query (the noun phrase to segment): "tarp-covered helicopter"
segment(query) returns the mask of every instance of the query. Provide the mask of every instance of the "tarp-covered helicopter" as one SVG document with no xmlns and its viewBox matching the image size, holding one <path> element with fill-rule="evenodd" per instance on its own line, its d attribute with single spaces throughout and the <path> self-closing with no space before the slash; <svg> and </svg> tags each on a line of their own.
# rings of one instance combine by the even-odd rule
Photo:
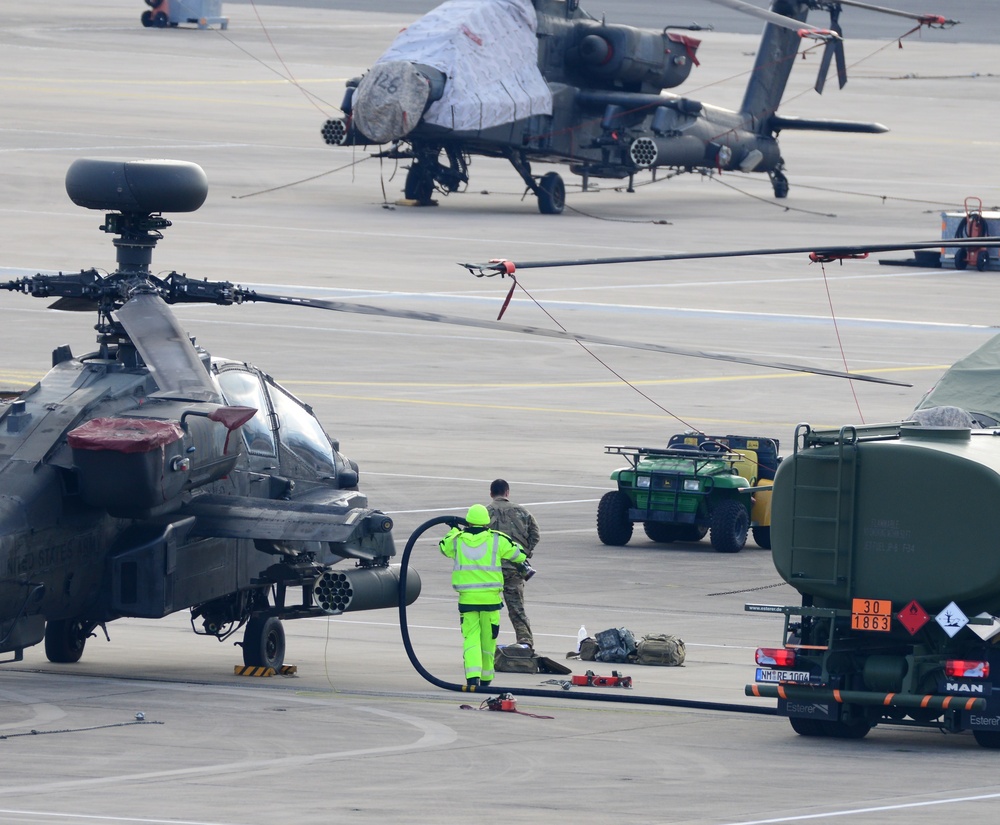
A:
<svg viewBox="0 0 1000 825">
<path fill-rule="evenodd" d="M 846 0 L 773 0 L 770 13 L 736 0 L 712 0 L 762 16 L 767 21 L 742 103 L 736 112 L 664 91 L 683 84 L 696 64 L 699 40 L 668 26 L 658 33 L 596 19 L 579 7 L 577 0 L 449 0 L 402 31 L 366 75 L 348 81 L 342 108 L 346 118 L 326 120 L 321 131 L 326 142 L 334 146 L 391 144 L 376 156 L 411 161 L 403 188 L 406 198 L 427 203 L 436 189 L 451 193 L 468 184 L 470 155 L 506 158 L 536 196 L 540 213 L 561 214 L 565 204 L 565 183 L 557 172 L 534 175 L 531 162 L 568 164 L 586 191 L 591 178 L 629 179 L 629 189 L 636 173 L 658 169 L 766 172 L 779 199 L 787 196 L 789 186 L 776 136 L 784 129 L 871 133 L 887 131 L 882 124 L 779 116 L 777 111 L 803 37 L 825 42 L 816 89 L 821 92 L 831 63 L 835 62 L 841 87 L 847 82 L 839 15 L 844 4 L 911 17 L 921 25 L 944 26 L 956 23 L 936 15 L 913 15 Z M 805 24 L 809 10 L 828 10 L 832 22 L 828 30 Z"/>
<path fill-rule="evenodd" d="M 359 488 L 358 466 L 342 455 L 309 408 L 266 374 L 245 362 L 213 357 L 188 338 L 168 305 L 195 302 L 228 305 L 253 301 L 459 325 L 794 370 L 892 384 L 886 379 L 646 342 L 634 342 L 489 320 L 257 292 L 226 282 L 193 279 L 173 271 L 161 278 L 149 272 L 153 249 L 170 223 L 161 213 L 196 211 L 207 196 L 207 180 L 200 166 L 180 161 L 131 161 L 77 159 L 66 175 L 66 191 L 77 205 L 106 212 L 101 230 L 114 236 L 118 268 L 106 276 L 91 268 L 74 274 L 37 274 L 0 283 L 0 289 L 54 300 L 53 309 L 97 311 L 98 350 L 76 357 L 66 344 L 53 349 L 52 368 L 34 387 L 4 401 L 0 423 L 0 651 L 20 660 L 25 649 L 44 640 L 47 657 L 54 662 L 77 662 L 94 630 L 120 617 L 158 618 L 189 609 L 194 632 L 224 640 L 245 625 L 242 654 L 246 665 L 280 668 L 285 648 L 281 620 L 392 606 L 417 598 L 420 579 L 411 571 L 402 595 L 389 516 L 371 507 Z"/>
</svg>

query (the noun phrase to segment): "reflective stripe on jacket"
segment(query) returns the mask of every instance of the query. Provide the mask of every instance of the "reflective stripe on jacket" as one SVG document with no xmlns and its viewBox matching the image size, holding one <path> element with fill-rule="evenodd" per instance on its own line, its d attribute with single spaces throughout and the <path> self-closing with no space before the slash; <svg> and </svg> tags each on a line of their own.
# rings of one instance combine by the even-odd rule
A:
<svg viewBox="0 0 1000 825">
<path fill-rule="evenodd" d="M 500 603 L 503 584 L 501 559 L 509 559 L 519 564 L 527 558 L 520 546 L 512 542 L 503 534 L 489 530 L 473 533 L 468 533 L 455 528 L 440 541 L 439 548 L 443 554 L 454 560 L 452 575 L 452 586 L 459 594 L 459 604 L 474 604 L 491 605 Z"/>
</svg>

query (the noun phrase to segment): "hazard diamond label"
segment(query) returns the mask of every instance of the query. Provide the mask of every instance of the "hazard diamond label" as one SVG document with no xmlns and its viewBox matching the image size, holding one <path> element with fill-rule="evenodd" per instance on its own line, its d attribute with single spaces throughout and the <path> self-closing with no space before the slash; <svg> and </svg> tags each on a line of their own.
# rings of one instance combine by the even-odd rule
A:
<svg viewBox="0 0 1000 825">
<path fill-rule="evenodd" d="M 950 637 L 954 637 L 964 626 L 968 624 L 968 618 L 953 600 L 943 611 L 936 616 L 936 621 L 948 635 Z"/>
<path fill-rule="evenodd" d="M 911 635 L 915 635 L 931 618 L 924 608 L 915 600 L 913 600 L 897 613 L 897 618 L 900 622 Z"/>
</svg>

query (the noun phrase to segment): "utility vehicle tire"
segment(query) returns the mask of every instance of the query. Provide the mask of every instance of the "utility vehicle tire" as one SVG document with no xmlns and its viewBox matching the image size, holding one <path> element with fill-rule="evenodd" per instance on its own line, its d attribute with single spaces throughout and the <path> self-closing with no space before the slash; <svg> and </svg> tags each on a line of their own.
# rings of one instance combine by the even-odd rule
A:
<svg viewBox="0 0 1000 825">
<path fill-rule="evenodd" d="M 966 269 L 968 265 L 967 251 L 961 248 L 955 255 L 954 263 L 955 269 L 960 271 Z"/>
<path fill-rule="evenodd" d="M 745 545 L 749 526 L 749 518 L 746 507 L 738 501 L 730 499 L 722 502 L 715 509 L 712 515 L 711 538 L 712 545 L 717 552 L 728 553 L 735 553 L 741 551 Z"/>
<path fill-rule="evenodd" d="M 603 544 L 614 546 L 623 546 L 627 544 L 633 534 L 633 525 L 628 516 L 630 501 L 627 495 L 619 491 L 610 491 L 603 496 L 599 503 L 597 518 L 597 529 L 599 538 Z"/>
<path fill-rule="evenodd" d="M 76 663 L 81 659 L 89 633 L 85 632 L 85 626 L 81 621 L 74 619 L 50 621 L 46 624 L 44 642 L 46 656 L 51 663 Z"/>
<path fill-rule="evenodd" d="M 978 271 L 983 272 L 989 267 L 989 253 L 985 250 L 981 250 L 977 253 L 976 260 L 976 267 Z"/>
<path fill-rule="evenodd" d="M 1000 732 L 981 730 L 974 730 L 973 735 L 977 744 L 984 748 L 991 749 L 1000 749 Z"/>
<path fill-rule="evenodd" d="M 680 528 L 676 525 L 667 522 L 643 522 L 644 531 L 649 539 L 655 542 L 666 543 L 671 543 L 679 537 Z"/>
<path fill-rule="evenodd" d="M 685 525 L 678 527 L 677 540 L 688 542 L 698 542 L 702 540 L 708 532 L 708 528 L 700 525 Z"/>
<path fill-rule="evenodd" d="M 245 666 L 270 667 L 277 671 L 283 666 L 285 649 L 285 633 L 280 620 L 272 616 L 253 616 L 247 624 L 242 645 Z"/>
<path fill-rule="evenodd" d="M 404 195 L 406 199 L 421 202 L 426 202 L 430 201 L 434 191 L 434 178 L 420 163 L 415 163 L 408 169 L 404 187 Z"/>
<path fill-rule="evenodd" d="M 771 550 L 771 531 L 769 526 L 756 526 L 752 528 L 752 534 L 754 542 L 761 548 Z"/>
<path fill-rule="evenodd" d="M 559 174 L 554 172 L 549 172 L 542 177 L 538 184 L 537 198 L 539 211 L 543 214 L 561 214 L 565 206 L 565 186 L 563 180 Z"/>
</svg>

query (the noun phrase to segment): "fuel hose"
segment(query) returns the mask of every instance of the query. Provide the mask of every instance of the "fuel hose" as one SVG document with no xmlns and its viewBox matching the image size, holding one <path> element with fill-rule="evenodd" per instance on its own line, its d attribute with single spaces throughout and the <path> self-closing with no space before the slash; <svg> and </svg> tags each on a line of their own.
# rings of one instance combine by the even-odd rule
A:
<svg viewBox="0 0 1000 825">
<path fill-rule="evenodd" d="M 498 685 L 494 682 L 485 687 L 460 684 L 440 679 L 428 671 L 419 660 L 412 645 L 407 622 L 406 588 L 409 560 L 417 541 L 427 530 L 439 525 L 455 526 L 464 522 L 456 516 L 440 516 L 429 520 L 418 526 L 409 537 L 401 558 L 398 586 L 399 598 L 399 622 L 403 644 L 411 664 L 422 677 L 435 686 L 452 691 L 501 694 L 506 693 L 534 697 L 551 697 L 564 699 L 651 705 L 763 715 L 776 715 L 776 708 L 745 704 L 736 704 L 606 692 L 592 692 L 531 688 Z"/>
</svg>

